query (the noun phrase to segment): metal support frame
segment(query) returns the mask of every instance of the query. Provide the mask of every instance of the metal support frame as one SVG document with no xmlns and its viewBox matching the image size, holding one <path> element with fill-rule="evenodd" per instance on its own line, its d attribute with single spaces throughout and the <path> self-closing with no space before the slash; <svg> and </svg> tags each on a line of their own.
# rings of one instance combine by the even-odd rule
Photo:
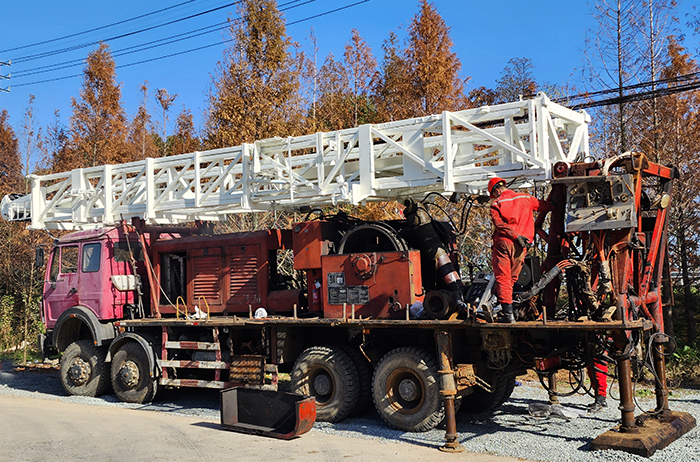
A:
<svg viewBox="0 0 700 462">
<path fill-rule="evenodd" d="M 123 219 L 142 218 L 149 225 L 218 220 L 230 213 L 275 210 L 297 211 L 302 207 L 403 199 L 410 197 L 422 198 L 426 193 L 483 192 L 489 179 L 496 176 L 514 181 L 514 187 L 531 185 L 532 181 L 550 179 L 552 164 L 557 161 L 571 162 L 588 157 L 588 114 L 571 110 L 552 102 L 542 93 L 533 99 L 386 123 L 295 137 L 266 139 L 234 147 L 114 165 L 107 165 L 42 176 L 31 175 L 31 193 L 27 197 L 6 196 L 0 206 L 4 219 L 12 221 L 31 220 L 30 229 L 87 229 L 118 223 Z"/>
<path fill-rule="evenodd" d="M 549 403 L 552 404 L 560 404 L 559 398 L 557 394 L 558 385 L 557 384 L 557 371 L 551 371 L 547 377 L 548 381 L 548 385 Z"/>
<path fill-rule="evenodd" d="M 670 411 L 668 407 L 668 395 L 663 347 L 664 339 L 652 342 L 654 364 L 656 369 L 656 395 L 657 407 L 653 412 L 634 417 L 635 408 L 632 383 L 632 377 L 629 354 L 623 351 L 626 343 L 626 337 L 623 331 L 616 331 L 613 335 L 616 347 L 620 350 L 616 356 L 620 386 L 620 398 L 621 424 L 595 438 L 591 443 L 591 448 L 595 450 L 616 449 L 646 457 L 650 457 L 658 450 L 664 448 L 696 426 L 696 419 L 688 413 L 682 412 Z"/>
<path fill-rule="evenodd" d="M 441 379 L 441 393 L 444 401 L 446 429 L 445 440 L 445 445 L 439 448 L 443 452 L 462 452 L 466 449 L 458 442 L 458 437 L 456 425 L 455 397 L 457 392 L 455 379 L 451 363 L 452 354 L 451 345 L 451 335 L 446 331 L 436 331 L 435 336 L 439 358 L 440 373 Z"/>
</svg>

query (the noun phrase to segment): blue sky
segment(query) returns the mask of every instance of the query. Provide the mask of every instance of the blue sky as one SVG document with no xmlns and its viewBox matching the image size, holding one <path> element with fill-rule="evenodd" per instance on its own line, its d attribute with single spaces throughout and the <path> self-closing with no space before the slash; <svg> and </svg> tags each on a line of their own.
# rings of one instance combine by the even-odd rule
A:
<svg viewBox="0 0 700 462">
<path fill-rule="evenodd" d="M 227 17 L 236 17 L 234 5 L 161 27 L 155 26 L 229 4 L 234 0 L 173 0 L 65 1 L 31 0 L 22 2 L 4 2 L 0 19 L 0 62 L 14 61 L 11 67 L 0 66 L 0 75 L 13 74 L 10 80 L 0 80 L 0 88 L 11 86 L 10 93 L 0 92 L 0 109 L 7 109 L 13 126 L 18 130 L 30 93 L 36 95 L 35 114 L 40 125 L 45 126 L 52 122 L 55 108 L 59 110 L 66 125 L 71 114 L 70 99 L 79 95 L 81 77 L 60 78 L 82 73 L 81 61 L 94 46 L 81 46 L 104 39 L 116 54 L 138 45 L 225 22 Z M 482 86 L 493 87 L 507 61 L 514 57 L 526 57 L 532 60 L 537 80 L 551 83 L 579 85 L 585 36 L 594 25 L 587 2 L 582 0 L 494 0 L 490 1 L 462 0 L 432 0 L 450 28 L 455 50 L 461 60 L 463 75 L 471 78 L 467 90 Z M 184 104 L 195 115 L 195 122 L 199 127 L 206 104 L 206 95 L 216 63 L 222 56 L 224 31 L 216 31 L 194 38 L 147 50 L 115 57 L 117 67 L 117 81 L 122 83 L 122 100 L 127 113 L 132 117 L 139 104 L 139 86 L 145 79 L 150 83 L 151 95 L 148 103 L 155 120 L 159 120 L 153 95 L 158 87 L 178 94 L 171 120 Z M 277 0 L 289 22 L 301 21 L 288 26 L 288 34 L 309 52 L 311 47 L 307 38 L 312 26 L 318 39 L 320 65 L 327 52 L 340 56 L 353 28 L 358 29 L 380 61 L 382 53 L 381 46 L 391 30 L 404 37 L 408 23 L 418 10 L 418 0 L 372 0 L 317 18 L 310 17 L 352 4 L 362 0 Z M 28 48 L 12 49 L 85 31 L 150 13 L 162 9 L 167 10 L 118 25 Z M 52 72 L 35 68 L 74 61 L 79 64 Z M 130 64 L 200 47 L 207 47 L 197 51 L 135 65 Z M 679 13 L 684 23 L 684 13 L 691 9 L 687 2 L 681 2 Z M 67 48 L 74 50 L 43 57 L 34 56 Z M 154 29 L 120 38 L 113 38 L 147 28 Z M 33 83 L 50 79 L 61 79 L 43 83 Z"/>
</svg>

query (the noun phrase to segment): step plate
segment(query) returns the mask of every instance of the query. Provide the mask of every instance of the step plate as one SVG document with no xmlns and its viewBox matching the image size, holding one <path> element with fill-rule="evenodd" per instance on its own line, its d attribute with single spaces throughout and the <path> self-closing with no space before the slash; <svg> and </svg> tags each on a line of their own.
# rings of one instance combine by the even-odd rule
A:
<svg viewBox="0 0 700 462">
<path fill-rule="evenodd" d="M 229 368 L 229 363 L 221 361 L 189 361 L 167 360 L 158 360 L 158 364 L 162 367 L 182 368 L 197 369 L 214 369 L 225 370 Z"/>
</svg>

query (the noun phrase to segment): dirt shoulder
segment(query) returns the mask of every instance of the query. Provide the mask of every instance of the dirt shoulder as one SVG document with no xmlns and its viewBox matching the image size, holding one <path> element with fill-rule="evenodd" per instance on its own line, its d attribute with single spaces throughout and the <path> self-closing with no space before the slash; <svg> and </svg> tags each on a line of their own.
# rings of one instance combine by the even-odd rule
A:
<svg viewBox="0 0 700 462">
<path fill-rule="evenodd" d="M 251 461 L 283 459 L 293 461 L 350 461 L 399 460 L 403 462 L 420 461 L 482 461 L 497 462 L 515 461 L 519 459 L 467 453 L 445 455 L 434 448 L 395 443 L 389 444 L 363 439 L 346 438 L 314 431 L 294 440 L 284 441 L 221 430 L 218 423 L 195 418 L 155 412 L 67 403 L 57 400 L 35 399 L 0 395 L 0 407 L 2 414 L 0 421 L 0 461 L 36 461 L 57 460 L 88 461 L 135 461 L 176 460 L 181 461 L 226 460 Z"/>
</svg>

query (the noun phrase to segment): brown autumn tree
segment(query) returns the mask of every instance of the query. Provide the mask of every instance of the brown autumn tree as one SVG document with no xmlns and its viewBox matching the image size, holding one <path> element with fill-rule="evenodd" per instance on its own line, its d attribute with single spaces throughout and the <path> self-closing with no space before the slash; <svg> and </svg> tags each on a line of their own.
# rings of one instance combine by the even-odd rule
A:
<svg viewBox="0 0 700 462">
<path fill-rule="evenodd" d="M 353 126 L 357 127 L 360 124 L 376 122 L 376 112 L 374 109 L 370 95 L 370 90 L 372 86 L 372 81 L 377 70 L 377 63 L 370 47 L 360 35 L 357 29 L 352 29 L 350 41 L 345 44 L 345 48 L 344 57 L 347 68 L 350 81 L 350 88 L 352 93 L 353 113 Z"/>
<path fill-rule="evenodd" d="M 0 197 L 12 193 L 20 193 L 23 191 L 22 184 L 22 163 L 19 148 L 19 142 L 14 131 L 9 123 L 9 117 L 7 111 L 3 109 L 0 113 Z"/>
<path fill-rule="evenodd" d="M 170 149 L 172 155 L 187 153 L 192 153 L 201 149 L 202 145 L 201 141 L 197 136 L 195 130 L 192 112 L 183 105 L 182 109 L 175 122 L 175 130 L 169 141 Z"/>
<path fill-rule="evenodd" d="M 224 53 L 222 61 L 218 63 L 216 74 L 213 78 L 213 87 L 210 92 L 208 116 L 205 125 L 207 147 L 212 148 L 231 146 L 275 136 L 289 136 L 301 127 L 302 116 L 299 92 L 302 57 L 296 51 L 296 46 L 286 34 L 286 25 L 274 0 L 243 0 L 238 6 L 239 21 L 231 21 L 232 44 Z"/>
<path fill-rule="evenodd" d="M 130 151 L 138 153 L 137 157 L 139 160 L 151 157 L 151 158 L 158 157 L 158 149 L 154 141 L 154 130 L 152 124 L 152 117 L 148 109 L 148 92 L 149 86 L 147 80 L 140 87 L 141 97 L 139 107 L 136 114 L 131 121 L 129 129 L 128 142 Z"/>
<path fill-rule="evenodd" d="M 409 64 L 404 51 L 399 45 L 397 36 L 394 32 L 390 32 L 389 36 L 382 45 L 383 53 L 383 58 L 380 68 L 380 75 L 374 84 L 375 104 L 380 112 L 380 118 L 385 121 L 399 120 L 411 117 L 413 113 L 412 108 L 407 103 L 412 96 L 412 89 Z"/>
<path fill-rule="evenodd" d="M 452 50 L 453 43 L 449 33 L 450 29 L 438 12 L 434 4 L 425 0 L 421 0 L 419 4 L 419 12 L 412 19 L 408 29 L 408 39 L 406 53 L 406 62 L 408 66 L 411 84 L 411 100 L 413 116 L 421 116 L 439 113 L 446 110 L 454 110 L 465 109 L 467 102 L 464 93 L 465 80 L 460 75 L 461 63 L 456 54 Z"/>
<path fill-rule="evenodd" d="M 323 131 L 339 130 L 353 126 L 353 101 L 347 68 L 330 53 L 326 58 L 318 73 L 318 93 L 315 116 L 317 131 Z"/>
<path fill-rule="evenodd" d="M 669 233 L 672 269 L 680 275 L 676 288 L 682 297 L 682 307 L 688 342 L 692 346 L 697 340 L 696 322 L 698 301 L 696 291 L 699 282 L 696 269 L 700 264 L 700 248 L 698 244 L 700 237 L 698 225 L 700 221 L 700 160 L 697 154 L 700 150 L 700 94 L 696 91 L 688 91 L 665 96 L 659 100 L 659 131 L 655 134 L 650 132 L 646 134 L 648 144 L 652 143 L 654 137 L 658 148 L 659 162 L 673 165 L 680 170 L 681 180 L 676 182 L 674 190 Z M 671 36 L 668 47 L 669 64 L 660 71 L 661 79 L 672 79 L 679 76 L 700 72 L 700 68 L 677 38 Z M 670 88 L 684 83 L 669 83 Z"/>
<path fill-rule="evenodd" d="M 40 235 L 27 231 L 23 223 L 0 220 L 0 350 L 23 345 L 37 332 L 40 324 L 38 307 L 39 279 L 33 266 L 33 249 Z M 0 113 L 0 197 L 12 193 L 20 193 L 24 191 L 20 145 L 16 135 L 9 123 L 7 111 L 3 109 Z"/>
<path fill-rule="evenodd" d="M 55 166 L 61 171 L 77 167 L 86 167 L 132 160 L 136 157 L 134 153 L 128 153 L 126 147 L 127 130 L 125 113 L 121 101 L 121 87 L 116 82 L 115 64 L 108 45 L 102 43 L 98 48 L 88 54 L 86 66 L 83 71 L 83 83 L 79 98 L 72 98 L 73 114 L 70 121 L 72 148 L 74 152 L 74 165 Z"/>
</svg>

